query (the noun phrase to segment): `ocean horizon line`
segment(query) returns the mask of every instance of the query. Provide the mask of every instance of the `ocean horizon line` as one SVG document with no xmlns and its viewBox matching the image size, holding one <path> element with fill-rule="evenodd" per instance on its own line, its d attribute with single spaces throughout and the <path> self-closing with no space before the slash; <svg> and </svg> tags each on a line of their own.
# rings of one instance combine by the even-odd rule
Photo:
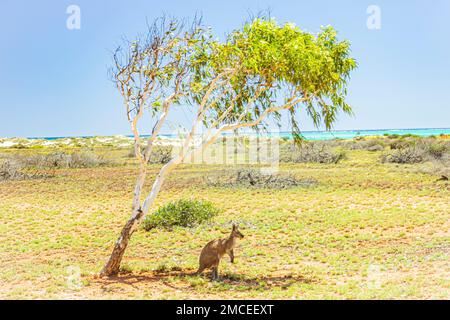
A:
<svg viewBox="0 0 450 320">
<path fill-rule="evenodd" d="M 308 135 L 333 135 L 333 133 L 355 133 L 356 136 L 361 135 L 367 135 L 366 132 L 369 133 L 378 132 L 383 134 L 388 133 L 393 131 L 400 132 L 404 132 L 401 134 L 410 134 L 419 133 L 420 136 L 420 131 L 427 131 L 438 130 L 444 132 L 437 132 L 433 134 L 430 133 L 429 135 L 450 134 L 450 127 L 447 128 L 391 128 L 369 129 L 350 129 L 328 130 L 310 130 L 302 131 L 301 133 L 303 136 Z M 26 137 L 26 139 L 38 139 L 49 140 L 69 138 L 83 138 L 106 137 L 116 136 L 133 137 L 133 135 L 129 134 L 113 134 L 111 135 L 94 135 L 64 136 L 30 137 Z M 293 133 L 290 131 L 279 131 L 275 132 L 283 136 L 290 135 Z M 167 137 L 172 137 L 177 135 L 174 133 L 161 133 L 160 136 Z M 247 132 L 243 132 L 243 134 L 259 134 L 253 131 L 249 131 Z M 261 133 L 262 135 L 267 134 L 269 135 L 274 132 Z M 151 134 L 142 134 L 143 137 L 147 137 Z M 223 135 L 232 134 L 228 132 Z"/>
<path fill-rule="evenodd" d="M 319 137 L 321 136 L 329 138 L 339 138 L 343 136 L 342 134 L 347 133 L 353 137 L 360 136 L 370 136 L 373 132 L 375 136 L 387 134 L 401 134 L 405 135 L 409 134 L 427 136 L 443 134 L 450 134 L 450 127 L 448 128 L 392 128 L 370 129 L 350 129 L 328 130 L 312 130 L 302 131 L 301 133 L 305 138 L 312 137 Z M 109 135 L 85 135 L 51 136 L 15 137 L 0 137 L 3 139 L 21 139 L 40 140 L 38 139 L 47 140 L 66 139 L 77 138 L 114 137 L 112 136 L 134 137 L 130 134 L 113 134 Z M 283 137 L 287 137 L 292 136 L 291 131 L 275 131 L 277 132 L 269 131 L 264 133 L 260 133 L 252 131 L 241 132 L 244 135 L 252 135 L 256 134 L 265 135 L 270 135 L 274 133 Z M 177 133 L 161 133 L 160 136 L 165 137 L 175 137 Z M 232 132 L 226 132 L 222 135 L 228 135 L 233 134 Z M 142 137 L 147 137 L 151 134 L 142 134 Z M 346 135 L 344 136 L 349 138 L 351 137 Z"/>
</svg>

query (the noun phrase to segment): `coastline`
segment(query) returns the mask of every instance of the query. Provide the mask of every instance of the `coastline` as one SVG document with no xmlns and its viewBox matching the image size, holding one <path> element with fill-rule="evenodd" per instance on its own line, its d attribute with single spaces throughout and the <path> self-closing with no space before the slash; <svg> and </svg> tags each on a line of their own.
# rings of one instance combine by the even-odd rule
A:
<svg viewBox="0 0 450 320">
<path fill-rule="evenodd" d="M 0 138 L 0 148 L 38 148 L 50 146 L 85 147 L 100 146 L 108 146 L 122 148 L 132 147 L 133 143 L 133 137 L 129 135 L 113 135 L 111 136 L 47 137 L 9 138 Z M 450 136 L 450 128 L 418 128 L 414 129 L 379 129 L 357 130 L 312 131 L 306 131 L 302 133 L 304 139 L 314 141 L 339 139 L 343 140 L 352 139 L 359 137 L 364 137 L 366 138 L 384 136 L 416 136 L 420 137 L 441 136 Z M 262 134 L 258 134 L 254 132 L 244 132 L 239 135 L 242 137 L 258 137 L 273 138 L 292 139 L 291 132 L 284 132 L 271 132 Z M 156 145 L 178 145 L 182 139 L 179 138 L 177 134 L 162 134 L 158 137 Z M 234 133 L 224 133 L 224 137 L 230 136 Z M 149 135 L 142 135 L 143 139 Z"/>
</svg>

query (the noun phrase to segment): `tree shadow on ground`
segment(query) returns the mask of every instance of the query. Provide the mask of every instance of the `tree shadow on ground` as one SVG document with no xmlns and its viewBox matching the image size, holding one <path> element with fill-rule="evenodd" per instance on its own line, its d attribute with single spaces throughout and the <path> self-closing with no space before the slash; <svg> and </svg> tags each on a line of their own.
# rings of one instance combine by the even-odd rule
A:
<svg viewBox="0 0 450 320">
<path fill-rule="evenodd" d="M 276 288 L 286 289 L 295 284 L 305 284 L 318 283 L 317 279 L 304 276 L 290 274 L 273 276 L 250 277 L 245 275 L 230 273 L 222 273 L 218 281 L 212 281 L 209 271 L 201 275 L 196 275 L 194 270 L 183 270 L 179 268 L 174 268 L 170 270 L 158 271 L 122 272 L 115 276 L 102 278 L 97 278 L 93 281 L 99 283 L 103 286 L 122 284 L 131 286 L 136 289 L 142 284 L 157 283 L 163 284 L 174 289 L 191 289 L 194 287 L 211 283 L 215 284 L 217 288 L 224 287 L 224 289 L 234 286 L 249 290 L 258 289 L 260 290 Z M 180 281 L 185 284 L 180 285 Z"/>
<path fill-rule="evenodd" d="M 294 284 L 302 283 L 307 284 L 316 282 L 318 280 L 298 275 L 286 274 L 288 275 L 270 276 L 252 277 L 248 277 L 244 275 L 239 275 L 228 273 L 224 273 L 226 274 L 222 274 L 219 281 L 226 284 L 235 285 L 258 288 L 262 289 L 265 288 L 269 289 L 274 287 L 287 288 Z M 204 276 L 208 279 L 210 279 L 210 275 Z"/>
</svg>

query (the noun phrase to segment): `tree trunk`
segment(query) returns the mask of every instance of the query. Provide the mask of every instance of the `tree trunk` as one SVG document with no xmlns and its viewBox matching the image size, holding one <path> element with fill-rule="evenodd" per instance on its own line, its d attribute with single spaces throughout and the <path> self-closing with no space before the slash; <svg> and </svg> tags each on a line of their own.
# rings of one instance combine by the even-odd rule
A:
<svg viewBox="0 0 450 320">
<path fill-rule="evenodd" d="M 108 261 L 102 270 L 99 276 L 110 276 L 117 275 L 120 269 L 120 264 L 128 244 L 130 238 L 136 227 L 145 216 L 149 210 L 160 190 L 166 176 L 170 171 L 170 170 L 181 162 L 186 154 L 186 151 L 184 154 L 174 158 L 162 167 L 155 180 L 149 194 L 141 206 L 136 210 L 135 208 L 139 203 L 140 190 L 145 179 L 145 171 L 141 172 L 135 189 L 133 207 L 134 211 L 132 216 L 123 228 Z M 187 145 L 190 140 L 185 143 L 184 149 L 187 149 Z M 187 138 L 191 140 L 192 134 Z"/>
<path fill-rule="evenodd" d="M 153 202 L 159 192 L 165 176 L 174 165 L 178 164 L 181 158 L 173 159 L 162 167 L 155 180 L 150 193 L 143 203 L 142 207 L 138 208 L 123 228 L 108 261 L 102 270 L 99 276 L 111 276 L 115 275 L 119 272 L 122 259 L 130 238 L 136 227 L 144 217 L 148 211 L 150 206 Z M 138 197 L 140 193 L 135 193 L 135 198 Z M 134 207 L 139 202 L 135 202 Z"/>
<path fill-rule="evenodd" d="M 123 256 L 128 244 L 130 238 L 135 229 L 135 227 L 139 222 L 143 215 L 143 211 L 139 210 L 138 214 L 133 216 L 126 224 L 123 228 L 109 259 L 100 274 L 102 276 L 113 276 L 118 274 Z"/>
</svg>

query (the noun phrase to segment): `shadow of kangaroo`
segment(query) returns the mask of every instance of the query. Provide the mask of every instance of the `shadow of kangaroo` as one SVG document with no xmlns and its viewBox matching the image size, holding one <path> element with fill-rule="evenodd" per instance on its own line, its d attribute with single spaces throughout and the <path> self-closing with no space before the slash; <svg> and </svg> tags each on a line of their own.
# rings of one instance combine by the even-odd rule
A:
<svg viewBox="0 0 450 320">
<path fill-rule="evenodd" d="M 205 269 L 210 268 L 212 269 L 212 279 L 215 280 L 219 279 L 218 272 L 218 266 L 222 257 L 226 254 L 229 254 L 231 263 L 234 263 L 234 249 L 237 243 L 237 238 L 242 239 L 244 236 L 239 230 L 237 225 L 233 224 L 232 230 L 230 235 L 228 238 L 220 239 L 213 240 L 206 244 L 202 250 L 199 259 L 199 268 L 196 274 L 198 275 L 202 273 Z"/>
</svg>

